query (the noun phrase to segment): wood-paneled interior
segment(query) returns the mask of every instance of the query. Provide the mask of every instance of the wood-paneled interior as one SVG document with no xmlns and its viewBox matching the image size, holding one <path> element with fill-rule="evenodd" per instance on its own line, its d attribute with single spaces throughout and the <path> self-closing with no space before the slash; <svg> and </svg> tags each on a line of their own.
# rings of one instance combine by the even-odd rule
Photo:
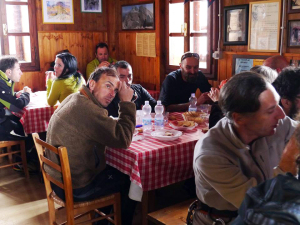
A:
<svg viewBox="0 0 300 225">
<path fill-rule="evenodd" d="M 75 23 L 70 25 L 60 24 L 42 24 L 41 0 L 36 0 L 37 15 L 37 23 L 40 61 L 40 71 L 31 72 L 27 72 L 22 76 L 21 81 L 16 87 L 16 91 L 26 85 L 30 87 L 35 91 L 41 90 L 45 90 L 45 80 L 44 73 L 54 59 L 56 52 L 67 48 L 77 57 L 80 71 L 85 74 L 85 68 L 87 63 L 94 58 L 94 46 L 101 41 L 106 41 L 109 45 L 110 55 L 119 60 L 123 59 L 132 64 L 135 83 L 149 83 L 155 85 L 158 90 L 166 75 L 165 64 L 165 48 L 164 44 L 165 38 L 165 5 L 163 0 L 152 0 L 155 4 L 155 30 L 149 31 L 123 31 L 121 28 L 121 5 L 144 3 L 149 1 L 133 0 L 102 0 L 103 13 L 81 13 L 80 6 L 80 0 L 73 0 L 74 4 L 74 19 Z M 209 81 L 213 86 L 217 87 L 222 80 L 232 77 L 232 57 L 234 54 L 241 55 L 275 55 L 280 53 L 269 53 L 247 52 L 247 45 L 233 46 L 223 46 L 223 20 L 222 18 L 221 46 L 223 57 L 219 60 L 218 69 L 218 79 Z M 137 32 L 155 32 L 156 36 L 156 57 L 142 57 L 136 56 L 136 52 L 135 44 Z M 300 13 L 286 14 L 283 48 L 284 55 L 288 60 L 292 58 L 296 59 L 300 59 L 300 48 L 292 47 L 287 47 L 288 20 L 293 20 L 300 19 Z M 259 0 L 221 0 L 222 7 L 221 14 L 225 6 L 247 4 L 250 2 Z"/>
<path fill-rule="evenodd" d="M 233 55 L 266 55 L 270 56 L 275 55 L 279 55 L 279 53 L 273 53 L 251 52 L 247 52 L 247 45 L 233 46 L 223 46 L 223 30 L 222 31 L 221 48 L 223 52 L 223 57 L 219 61 L 218 76 L 218 80 L 212 83 L 216 87 L 221 81 L 225 79 L 229 79 L 232 75 L 232 69 Z M 288 20 L 296 20 L 296 19 L 300 20 L 300 14 L 296 13 L 290 14 L 286 13 L 286 19 L 284 26 L 283 49 L 283 56 L 285 56 L 288 61 L 291 59 L 300 59 L 300 48 L 291 47 L 287 47 L 288 25 Z M 249 2 L 254 2 L 258 0 L 222 0 L 222 13 L 225 6 L 240 5 L 245 4 L 249 4 Z M 287 8 L 288 0 L 286 0 L 286 11 L 287 13 Z M 224 22 L 222 18 L 222 30 Z"/>
<path fill-rule="evenodd" d="M 94 58 L 94 48 L 97 43 L 105 40 L 109 45 L 110 56 L 119 60 L 125 60 L 132 64 L 135 83 L 149 83 L 155 85 L 158 90 L 160 87 L 160 74 L 164 74 L 164 64 L 162 61 L 161 43 L 163 43 L 161 35 L 161 31 L 165 27 L 161 27 L 164 17 L 164 13 L 161 7 L 165 6 L 159 0 L 155 0 L 155 30 L 147 31 L 122 31 L 121 26 L 121 5 L 143 3 L 138 0 L 102 0 L 103 13 L 81 13 L 80 6 L 80 0 L 73 0 L 74 4 L 74 24 L 42 24 L 42 5 L 41 0 L 36 0 L 37 17 L 37 23 L 40 63 L 40 71 L 28 72 L 24 72 L 20 82 L 15 87 L 16 90 L 21 90 L 25 85 L 31 87 L 33 91 L 45 90 L 45 76 L 44 72 L 48 69 L 51 62 L 54 61 L 56 53 L 64 49 L 69 49 L 72 54 L 77 57 L 79 69 L 85 76 L 86 64 Z M 135 44 L 137 32 L 156 32 L 156 57 L 140 57 L 136 56 L 136 49 Z"/>
<path fill-rule="evenodd" d="M 54 31 L 50 32 L 46 31 L 39 31 L 38 34 L 39 51 L 40 63 L 40 71 L 36 72 L 24 72 L 19 83 L 16 84 L 16 90 L 20 90 L 23 86 L 27 86 L 31 88 L 33 92 L 38 91 L 45 90 L 45 73 L 49 68 L 51 62 L 55 60 L 55 56 L 58 52 L 62 50 L 67 49 L 77 58 L 79 71 L 83 74 L 85 74 L 86 68 L 87 63 L 94 59 L 94 48 L 97 43 L 103 41 L 107 41 L 107 32 L 84 32 L 70 31 L 60 32 Z"/>
</svg>

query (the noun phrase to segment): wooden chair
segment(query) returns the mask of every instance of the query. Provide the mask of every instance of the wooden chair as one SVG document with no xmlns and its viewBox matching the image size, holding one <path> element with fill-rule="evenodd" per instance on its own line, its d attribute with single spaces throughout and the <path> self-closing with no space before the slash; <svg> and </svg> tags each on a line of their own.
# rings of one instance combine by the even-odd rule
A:
<svg viewBox="0 0 300 225">
<path fill-rule="evenodd" d="M 0 158 L 7 156 L 8 156 L 9 161 L 8 164 L 2 165 L 1 164 L 0 169 L 3 168 L 13 166 L 19 164 L 23 164 L 23 167 L 26 179 L 27 178 L 29 178 L 29 174 L 28 170 L 26 157 L 25 142 L 24 140 L 17 140 L 15 141 L 0 141 L 0 149 L 2 148 L 6 148 L 7 150 L 7 152 L 0 152 Z M 21 154 L 22 162 L 13 162 L 13 155 L 15 154 L 19 154 L 19 153 Z M 20 150 L 13 150 L 12 152 L 12 146 L 19 146 L 20 148 Z"/>
<path fill-rule="evenodd" d="M 147 219 L 148 217 L 148 220 L 155 224 L 160 225 L 186 225 L 186 220 L 188 212 L 188 209 L 190 205 L 194 200 L 195 199 L 190 199 L 186 201 L 185 201 L 157 211 L 148 214 Z"/>
<path fill-rule="evenodd" d="M 56 220 L 56 212 L 54 202 L 60 206 L 59 210 L 63 208 L 66 208 L 67 221 L 60 224 L 66 224 L 71 225 L 75 224 L 75 220 L 83 216 L 88 214 L 89 217 L 88 220 L 79 223 L 82 224 L 91 223 L 99 220 L 106 219 L 112 223 L 118 225 L 122 224 L 121 223 L 120 194 L 116 193 L 109 195 L 90 201 L 81 202 L 75 203 L 73 201 L 73 193 L 70 169 L 68 156 L 66 147 L 59 147 L 57 148 L 45 142 L 40 139 L 37 133 L 32 134 L 38 154 L 41 168 L 44 179 L 49 211 L 49 221 L 51 225 L 57 225 Z M 63 182 L 57 180 L 47 173 L 44 169 L 44 163 L 56 170 L 62 173 Z M 50 183 L 50 181 L 58 186 L 64 190 L 66 202 L 58 197 L 52 189 Z M 60 165 L 56 164 L 45 156 L 45 148 L 57 154 L 60 160 Z M 115 212 L 107 215 L 97 209 L 105 207 L 113 205 Z M 93 219 L 92 218 L 96 211 L 100 216 L 99 218 Z"/>
</svg>

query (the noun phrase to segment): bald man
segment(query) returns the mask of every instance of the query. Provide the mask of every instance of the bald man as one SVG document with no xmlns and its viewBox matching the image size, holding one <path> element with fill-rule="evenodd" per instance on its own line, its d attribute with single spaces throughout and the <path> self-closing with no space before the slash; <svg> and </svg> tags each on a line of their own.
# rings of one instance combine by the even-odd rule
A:
<svg viewBox="0 0 300 225">
<path fill-rule="evenodd" d="M 266 59 L 263 65 L 266 66 L 267 66 L 275 70 L 279 73 L 283 70 L 282 69 L 288 66 L 289 66 L 289 62 L 286 59 L 286 58 L 280 55 L 275 55 L 277 56 L 273 56 Z"/>
</svg>

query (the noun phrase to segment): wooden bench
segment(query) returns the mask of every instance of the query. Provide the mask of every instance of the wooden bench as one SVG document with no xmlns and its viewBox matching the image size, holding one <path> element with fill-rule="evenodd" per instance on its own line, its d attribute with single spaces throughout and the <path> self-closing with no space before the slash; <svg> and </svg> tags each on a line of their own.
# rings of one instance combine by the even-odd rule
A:
<svg viewBox="0 0 300 225">
<path fill-rule="evenodd" d="M 158 225 L 186 225 L 186 221 L 189 205 L 196 199 L 190 199 L 188 200 L 171 206 L 148 214 L 147 219 L 148 217 L 148 220 Z"/>
</svg>

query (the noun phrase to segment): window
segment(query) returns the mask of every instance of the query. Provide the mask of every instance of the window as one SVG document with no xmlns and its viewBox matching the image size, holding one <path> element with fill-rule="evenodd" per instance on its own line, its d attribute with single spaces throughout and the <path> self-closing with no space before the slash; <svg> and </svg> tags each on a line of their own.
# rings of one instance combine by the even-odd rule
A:
<svg viewBox="0 0 300 225">
<path fill-rule="evenodd" d="M 209 78 L 216 78 L 216 62 L 212 60 L 212 54 L 213 50 L 216 50 L 217 44 L 217 38 L 212 38 L 217 34 L 216 29 L 213 29 L 213 25 L 217 22 L 217 8 L 218 0 L 208 8 L 208 0 L 191 0 L 186 3 L 182 0 L 166 0 L 166 11 L 167 9 L 166 18 L 167 23 L 166 36 L 166 41 L 167 63 L 166 67 L 168 72 L 178 69 L 181 57 L 183 53 L 189 51 L 198 53 L 200 57 L 199 69 Z"/>
<path fill-rule="evenodd" d="M 36 19 L 35 8 L 35 0 L 0 0 L 0 13 L 1 11 L 0 22 L 1 26 L 0 33 L 0 55 L 11 55 L 16 57 L 20 62 L 22 71 L 28 71 L 39 70 L 39 59 L 37 37 Z"/>
</svg>

